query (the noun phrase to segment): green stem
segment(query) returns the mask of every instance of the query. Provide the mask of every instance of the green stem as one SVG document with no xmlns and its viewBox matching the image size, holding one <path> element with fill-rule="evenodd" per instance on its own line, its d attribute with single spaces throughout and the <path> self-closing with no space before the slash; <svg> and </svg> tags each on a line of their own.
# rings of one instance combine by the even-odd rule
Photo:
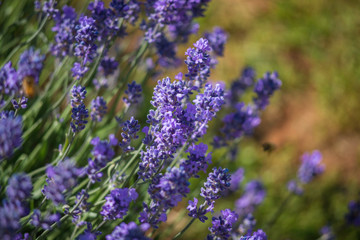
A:
<svg viewBox="0 0 360 240">
<path fill-rule="evenodd" d="M 277 210 L 274 214 L 270 220 L 266 225 L 268 229 L 272 229 L 271 228 L 276 222 L 280 216 L 288 202 L 291 198 L 292 197 L 292 193 L 290 191 L 289 194 L 287 196 L 280 205 Z"/>
<path fill-rule="evenodd" d="M 174 240 L 180 238 L 178 237 L 182 237 L 181 236 L 192 224 L 195 220 L 197 218 L 193 218 L 183 229 L 184 230 L 181 230 L 178 234 L 177 233 L 173 239 Z"/>
</svg>

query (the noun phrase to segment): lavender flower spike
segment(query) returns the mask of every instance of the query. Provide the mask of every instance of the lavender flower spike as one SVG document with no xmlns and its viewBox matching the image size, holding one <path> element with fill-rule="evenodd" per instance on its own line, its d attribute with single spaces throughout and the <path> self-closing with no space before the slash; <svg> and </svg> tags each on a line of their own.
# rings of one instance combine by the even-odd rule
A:
<svg viewBox="0 0 360 240">
<path fill-rule="evenodd" d="M 302 163 L 298 171 L 298 177 L 302 183 L 308 183 L 312 181 L 314 177 L 318 176 L 319 175 L 324 172 L 324 167 L 323 165 L 319 165 L 322 159 L 322 155 L 320 151 L 316 150 L 311 153 L 311 154 L 307 153 L 303 154 L 302 159 L 301 157 Z"/>
</svg>

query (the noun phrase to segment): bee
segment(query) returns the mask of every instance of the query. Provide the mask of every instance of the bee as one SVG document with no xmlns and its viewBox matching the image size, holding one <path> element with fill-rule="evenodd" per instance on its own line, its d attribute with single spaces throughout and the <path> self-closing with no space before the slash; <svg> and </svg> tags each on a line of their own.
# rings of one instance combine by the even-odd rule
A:
<svg viewBox="0 0 360 240">
<path fill-rule="evenodd" d="M 22 82 L 23 90 L 26 96 L 30 98 L 34 97 L 37 91 L 36 86 L 35 80 L 34 78 L 30 76 L 25 76 Z"/>
<path fill-rule="evenodd" d="M 269 152 L 269 153 L 273 152 L 276 148 L 276 145 L 268 142 L 266 142 L 262 144 L 263 151 L 265 152 Z"/>
</svg>

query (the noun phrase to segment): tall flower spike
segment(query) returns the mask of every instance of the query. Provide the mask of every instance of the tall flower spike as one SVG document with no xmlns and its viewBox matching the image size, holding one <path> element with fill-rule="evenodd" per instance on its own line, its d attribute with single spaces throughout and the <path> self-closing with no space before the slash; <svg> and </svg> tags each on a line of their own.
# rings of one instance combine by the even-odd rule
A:
<svg viewBox="0 0 360 240">
<path fill-rule="evenodd" d="M 137 139 L 138 137 L 137 133 L 139 132 L 140 128 L 140 124 L 138 124 L 138 121 L 133 118 L 135 117 L 131 117 L 131 119 L 126 121 L 122 124 L 122 128 L 123 132 L 121 133 L 122 139 L 119 144 L 120 146 L 125 152 L 135 150 L 133 149 L 135 148 L 130 146 L 132 140 Z"/>
<path fill-rule="evenodd" d="M 213 201 L 220 198 L 222 192 L 228 188 L 230 186 L 231 176 L 232 175 L 228 174 L 228 169 L 224 169 L 220 168 L 213 168 L 213 170 L 208 176 L 207 180 L 204 184 L 204 188 L 201 188 L 201 192 L 200 195 L 207 201 L 208 205 L 210 205 L 212 201 Z"/>
<path fill-rule="evenodd" d="M 6 190 L 7 197 L 10 201 L 14 201 L 18 200 L 19 201 L 23 201 L 31 196 L 31 193 L 33 188 L 31 180 L 31 178 L 27 175 L 23 173 L 19 173 L 12 176 L 9 181 L 8 186 Z"/>
<path fill-rule="evenodd" d="M 145 232 L 149 229 L 150 225 L 148 224 L 142 224 L 139 226 L 134 222 L 126 223 L 122 222 L 119 226 L 115 227 L 114 231 L 110 234 L 106 236 L 106 240 L 112 240 L 127 239 L 145 240 L 149 240 L 151 239 L 145 236 Z"/>
<path fill-rule="evenodd" d="M 190 176 L 199 177 L 198 173 L 203 170 L 206 174 L 206 170 L 208 166 L 211 162 L 211 154 L 206 155 L 206 150 L 207 152 L 208 146 L 205 144 L 201 143 L 197 145 L 195 145 L 195 144 L 189 147 L 188 152 L 189 152 L 188 159 L 182 162 L 180 165 L 187 173 Z"/>
<path fill-rule="evenodd" d="M 23 140 L 22 137 L 22 120 L 21 116 L 15 116 L 13 111 L 9 111 L 11 112 L 0 112 L 0 160 L 4 159 L 2 158 L 10 157 L 13 153 L 15 149 L 21 146 Z"/>
<path fill-rule="evenodd" d="M 46 198 L 51 200 L 55 205 L 64 204 L 66 203 L 66 198 L 63 193 L 68 190 L 74 187 L 77 183 L 77 179 L 81 176 L 83 172 L 81 168 L 76 168 L 75 163 L 68 159 L 60 163 L 56 166 L 50 166 L 46 169 L 47 179 L 47 185 L 45 185 L 42 191 L 43 194 Z"/>
<path fill-rule="evenodd" d="M 223 56 L 224 48 L 228 37 L 226 33 L 222 28 L 218 27 L 214 27 L 213 32 L 207 33 L 205 33 L 205 38 L 208 40 L 211 47 L 215 54 L 219 56 Z"/>
<path fill-rule="evenodd" d="M 18 63 L 18 75 L 21 80 L 25 80 L 25 77 L 32 78 L 34 79 L 37 84 L 39 80 L 40 73 L 43 67 L 43 62 L 45 58 L 45 56 L 40 54 L 40 50 L 36 50 L 32 47 L 27 50 L 23 52 L 20 56 Z"/>
<path fill-rule="evenodd" d="M 137 82 L 133 81 L 132 83 L 128 84 L 128 88 L 129 89 L 125 90 L 125 94 L 127 94 L 127 96 L 123 98 L 123 99 L 127 106 L 129 106 L 133 104 L 137 104 L 139 101 L 141 97 L 141 94 L 142 90 L 141 85 L 135 83 Z"/>
<path fill-rule="evenodd" d="M 98 95 L 91 103 L 91 117 L 93 121 L 100 122 L 102 121 L 102 119 L 106 113 L 107 111 L 106 101 L 105 101 L 103 97 L 99 97 Z"/>
<path fill-rule="evenodd" d="M 279 80 L 277 72 L 272 73 L 269 72 L 265 74 L 263 78 L 258 80 L 254 87 L 254 91 L 257 95 L 254 99 L 255 104 L 257 105 L 259 109 L 265 109 L 266 107 L 269 103 L 269 99 L 274 92 L 281 87 L 282 82 Z"/>
<path fill-rule="evenodd" d="M 315 177 L 323 173 L 324 169 L 324 165 L 320 165 L 320 163 L 322 159 L 322 155 L 320 151 L 316 150 L 311 153 L 311 154 L 307 153 L 303 154 L 301 159 L 302 163 L 298 171 L 298 176 L 299 180 L 303 183 L 308 183 L 312 181 L 314 177 Z"/>
<path fill-rule="evenodd" d="M 111 191 L 105 198 L 106 202 L 103 206 L 102 211 L 99 213 L 103 216 L 104 220 L 111 220 L 122 219 L 127 213 L 129 209 L 129 206 L 131 202 L 136 200 L 138 196 L 138 195 L 135 189 L 131 189 L 125 188 L 121 189 L 119 188 Z"/>
<path fill-rule="evenodd" d="M 86 124 L 88 123 L 87 118 L 89 117 L 88 108 L 87 110 L 84 103 L 85 95 L 86 97 L 86 92 L 85 88 L 80 85 L 78 86 L 74 86 L 72 90 L 72 100 L 71 98 L 72 113 L 71 118 L 72 116 L 72 120 L 70 124 L 73 132 L 75 133 L 80 131 L 84 129 Z"/>
<path fill-rule="evenodd" d="M 359 227 L 360 225 L 360 200 L 356 201 L 351 201 L 348 206 L 349 211 L 348 212 L 345 216 L 345 217 L 347 224 L 352 225 Z"/>
<path fill-rule="evenodd" d="M 226 209 L 221 211 L 221 216 L 212 218 L 212 227 L 209 227 L 209 231 L 212 233 L 206 238 L 209 240 L 225 240 L 230 238 L 233 224 L 237 221 L 238 218 L 237 214 L 229 209 Z"/>
<path fill-rule="evenodd" d="M 7 62 L 0 70 L 0 93 L 2 96 L 9 95 L 14 95 L 18 93 L 21 89 L 21 80 L 18 76 L 18 75 L 16 71 L 12 66 L 12 62 Z"/>
<path fill-rule="evenodd" d="M 266 195 L 266 192 L 263 185 L 260 181 L 254 180 L 252 181 L 251 181 L 245 186 L 245 190 L 243 194 L 235 203 L 236 211 L 240 216 L 244 216 L 249 214 L 253 212 L 258 205 L 261 204 L 264 199 Z"/>
</svg>

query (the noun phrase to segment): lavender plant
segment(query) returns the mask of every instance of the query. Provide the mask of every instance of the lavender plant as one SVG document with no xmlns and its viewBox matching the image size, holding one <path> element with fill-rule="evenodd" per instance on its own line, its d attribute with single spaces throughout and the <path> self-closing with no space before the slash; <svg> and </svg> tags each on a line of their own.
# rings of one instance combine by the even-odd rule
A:
<svg viewBox="0 0 360 240">
<path fill-rule="evenodd" d="M 266 197 L 266 187 L 260 179 L 247 181 L 245 188 L 241 186 L 247 170 L 243 168 L 234 169 L 231 159 L 236 159 L 240 140 L 252 136 L 255 128 L 260 124 L 261 114 L 270 103 L 271 97 L 282 85 L 277 72 L 268 72 L 257 80 L 255 70 L 247 66 L 229 88 L 210 79 L 224 53 L 229 35 L 219 26 L 201 36 L 196 35 L 199 29 L 195 19 L 205 14 L 209 0 L 154 0 L 150 1 L 124 0 L 113 0 L 108 4 L 99 0 L 92 1 L 81 11 L 60 1 L 46 1 L 36 1 L 34 7 L 41 24 L 32 37 L 21 46 L 24 51 L 17 57 L 18 48 L 11 53 L 0 69 L 0 167 L 1 177 L 0 236 L 4 239 L 156 239 L 181 238 L 197 219 L 203 224 L 209 225 L 206 239 L 267 239 L 266 233 L 256 225 L 255 213 Z M 303 187 L 324 171 L 319 151 L 304 155 L 297 177 L 289 182 L 288 187 L 291 196 L 304 193 Z M 154 75 L 184 64 L 186 71 L 154 82 Z M 351 203 L 346 218 L 350 224 L 359 225 L 359 203 Z M 187 215 L 188 223 L 168 234 L 158 230 L 179 223 L 172 215 Z M 226 209 L 220 209 L 218 202 L 222 199 L 235 197 Z M 187 46 L 183 64 L 177 50 L 180 44 Z M 283 209 L 283 204 L 265 229 L 273 225 Z M 246 93 L 251 95 L 250 101 L 243 100 Z M 199 38 L 191 45 L 188 39 Z M 48 42 L 40 44 L 45 35 Z M 222 157 L 212 157 L 225 153 Z M 331 235 L 323 230 L 323 235 Z"/>
</svg>

